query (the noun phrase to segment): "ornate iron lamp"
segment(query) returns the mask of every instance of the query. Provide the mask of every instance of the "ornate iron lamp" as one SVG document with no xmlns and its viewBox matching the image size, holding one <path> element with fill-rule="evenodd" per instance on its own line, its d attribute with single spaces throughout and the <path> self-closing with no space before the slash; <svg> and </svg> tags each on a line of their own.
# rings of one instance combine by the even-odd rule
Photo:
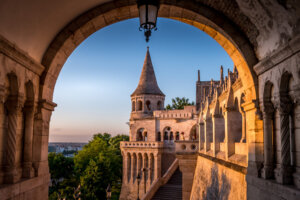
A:
<svg viewBox="0 0 300 200">
<path fill-rule="evenodd" d="M 137 0 L 137 3 L 139 11 L 140 26 L 140 30 L 144 30 L 144 34 L 146 38 L 146 42 L 148 42 L 151 35 L 151 31 L 153 30 L 157 30 L 156 24 L 157 20 L 157 16 L 159 8 L 159 0 Z"/>
<path fill-rule="evenodd" d="M 110 184 L 109 184 L 106 190 L 106 194 L 107 200 L 110 200 L 111 198 L 111 188 Z"/>
</svg>

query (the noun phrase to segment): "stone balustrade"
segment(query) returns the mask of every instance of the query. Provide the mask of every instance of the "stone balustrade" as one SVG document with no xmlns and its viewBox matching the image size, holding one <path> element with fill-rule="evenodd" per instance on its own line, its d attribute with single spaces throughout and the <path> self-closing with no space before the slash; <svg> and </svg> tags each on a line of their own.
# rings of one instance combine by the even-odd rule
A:
<svg viewBox="0 0 300 200">
<path fill-rule="evenodd" d="M 191 141 L 176 141 L 175 144 L 175 150 L 176 154 L 183 154 L 187 153 L 188 154 L 193 154 L 198 152 L 198 150 L 199 142 L 197 141 L 193 141 L 189 140 Z"/>
<path fill-rule="evenodd" d="M 154 142 L 138 141 L 124 141 L 120 143 L 121 148 L 163 148 L 165 146 L 164 142 Z"/>
</svg>

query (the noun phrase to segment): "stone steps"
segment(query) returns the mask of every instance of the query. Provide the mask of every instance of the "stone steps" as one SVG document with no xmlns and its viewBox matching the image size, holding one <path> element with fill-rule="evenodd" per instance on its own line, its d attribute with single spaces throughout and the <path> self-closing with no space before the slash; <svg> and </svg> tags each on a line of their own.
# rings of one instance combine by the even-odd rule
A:
<svg viewBox="0 0 300 200">
<path fill-rule="evenodd" d="M 177 169 L 174 173 L 170 179 L 165 185 L 161 186 L 155 194 L 152 200 L 182 200 L 182 174 L 179 169 L 178 167 Z"/>
</svg>

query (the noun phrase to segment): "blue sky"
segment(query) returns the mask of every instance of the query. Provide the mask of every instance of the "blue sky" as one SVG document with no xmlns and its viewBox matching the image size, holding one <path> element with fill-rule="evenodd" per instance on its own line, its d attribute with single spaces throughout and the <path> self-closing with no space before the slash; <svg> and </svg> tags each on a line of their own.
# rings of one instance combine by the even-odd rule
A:
<svg viewBox="0 0 300 200">
<path fill-rule="evenodd" d="M 233 62 L 226 52 L 218 43 L 205 33 L 193 26 L 169 19 L 159 18 L 156 32 L 152 33 L 149 43 L 146 43 L 142 32 L 138 31 L 139 22 L 137 18 L 120 22 L 101 29 L 82 42 L 69 57 L 58 78 L 55 88 L 54 101 L 58 106 L 53 113 L 50 126 L 50 142 L 87 142 L 93 134 L 107 132 L 113 135 L 120 133 L 129 134 L 128 122 L 131 108 L 130 95 L 137 87 L 146 51 L 146 46 L 150 47 L 150 53 L 159 86 L 166 96 L 166 104 L 170 103 L 173 97 L 186 97 L 195 102 L 195 84 L 197 77 L 197 69 L 201 70 L 201 80 L 219 79 L 220 64 L 224 66 L 224 72 L 227 72 L 227 68 L 233 69 Z"/>
</svg>

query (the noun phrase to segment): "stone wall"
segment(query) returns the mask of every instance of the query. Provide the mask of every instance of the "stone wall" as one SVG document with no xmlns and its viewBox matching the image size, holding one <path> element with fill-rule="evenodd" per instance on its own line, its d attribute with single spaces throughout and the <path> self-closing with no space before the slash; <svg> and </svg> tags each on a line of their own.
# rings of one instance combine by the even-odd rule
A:
<svg viewBox="0 0 300 200">
<path fill-rule="evenodd" d="M 220 199 L 241 200 L 246 199 L 246 192 L 247 188 L 245 175 L 242 171 L 236 170 L 230 168 L 199 155 L 197 159 L 197 163 L 194 178 L 192 190 L 191 195 L 191 200 L 207 199 Z"/>
</svg>

